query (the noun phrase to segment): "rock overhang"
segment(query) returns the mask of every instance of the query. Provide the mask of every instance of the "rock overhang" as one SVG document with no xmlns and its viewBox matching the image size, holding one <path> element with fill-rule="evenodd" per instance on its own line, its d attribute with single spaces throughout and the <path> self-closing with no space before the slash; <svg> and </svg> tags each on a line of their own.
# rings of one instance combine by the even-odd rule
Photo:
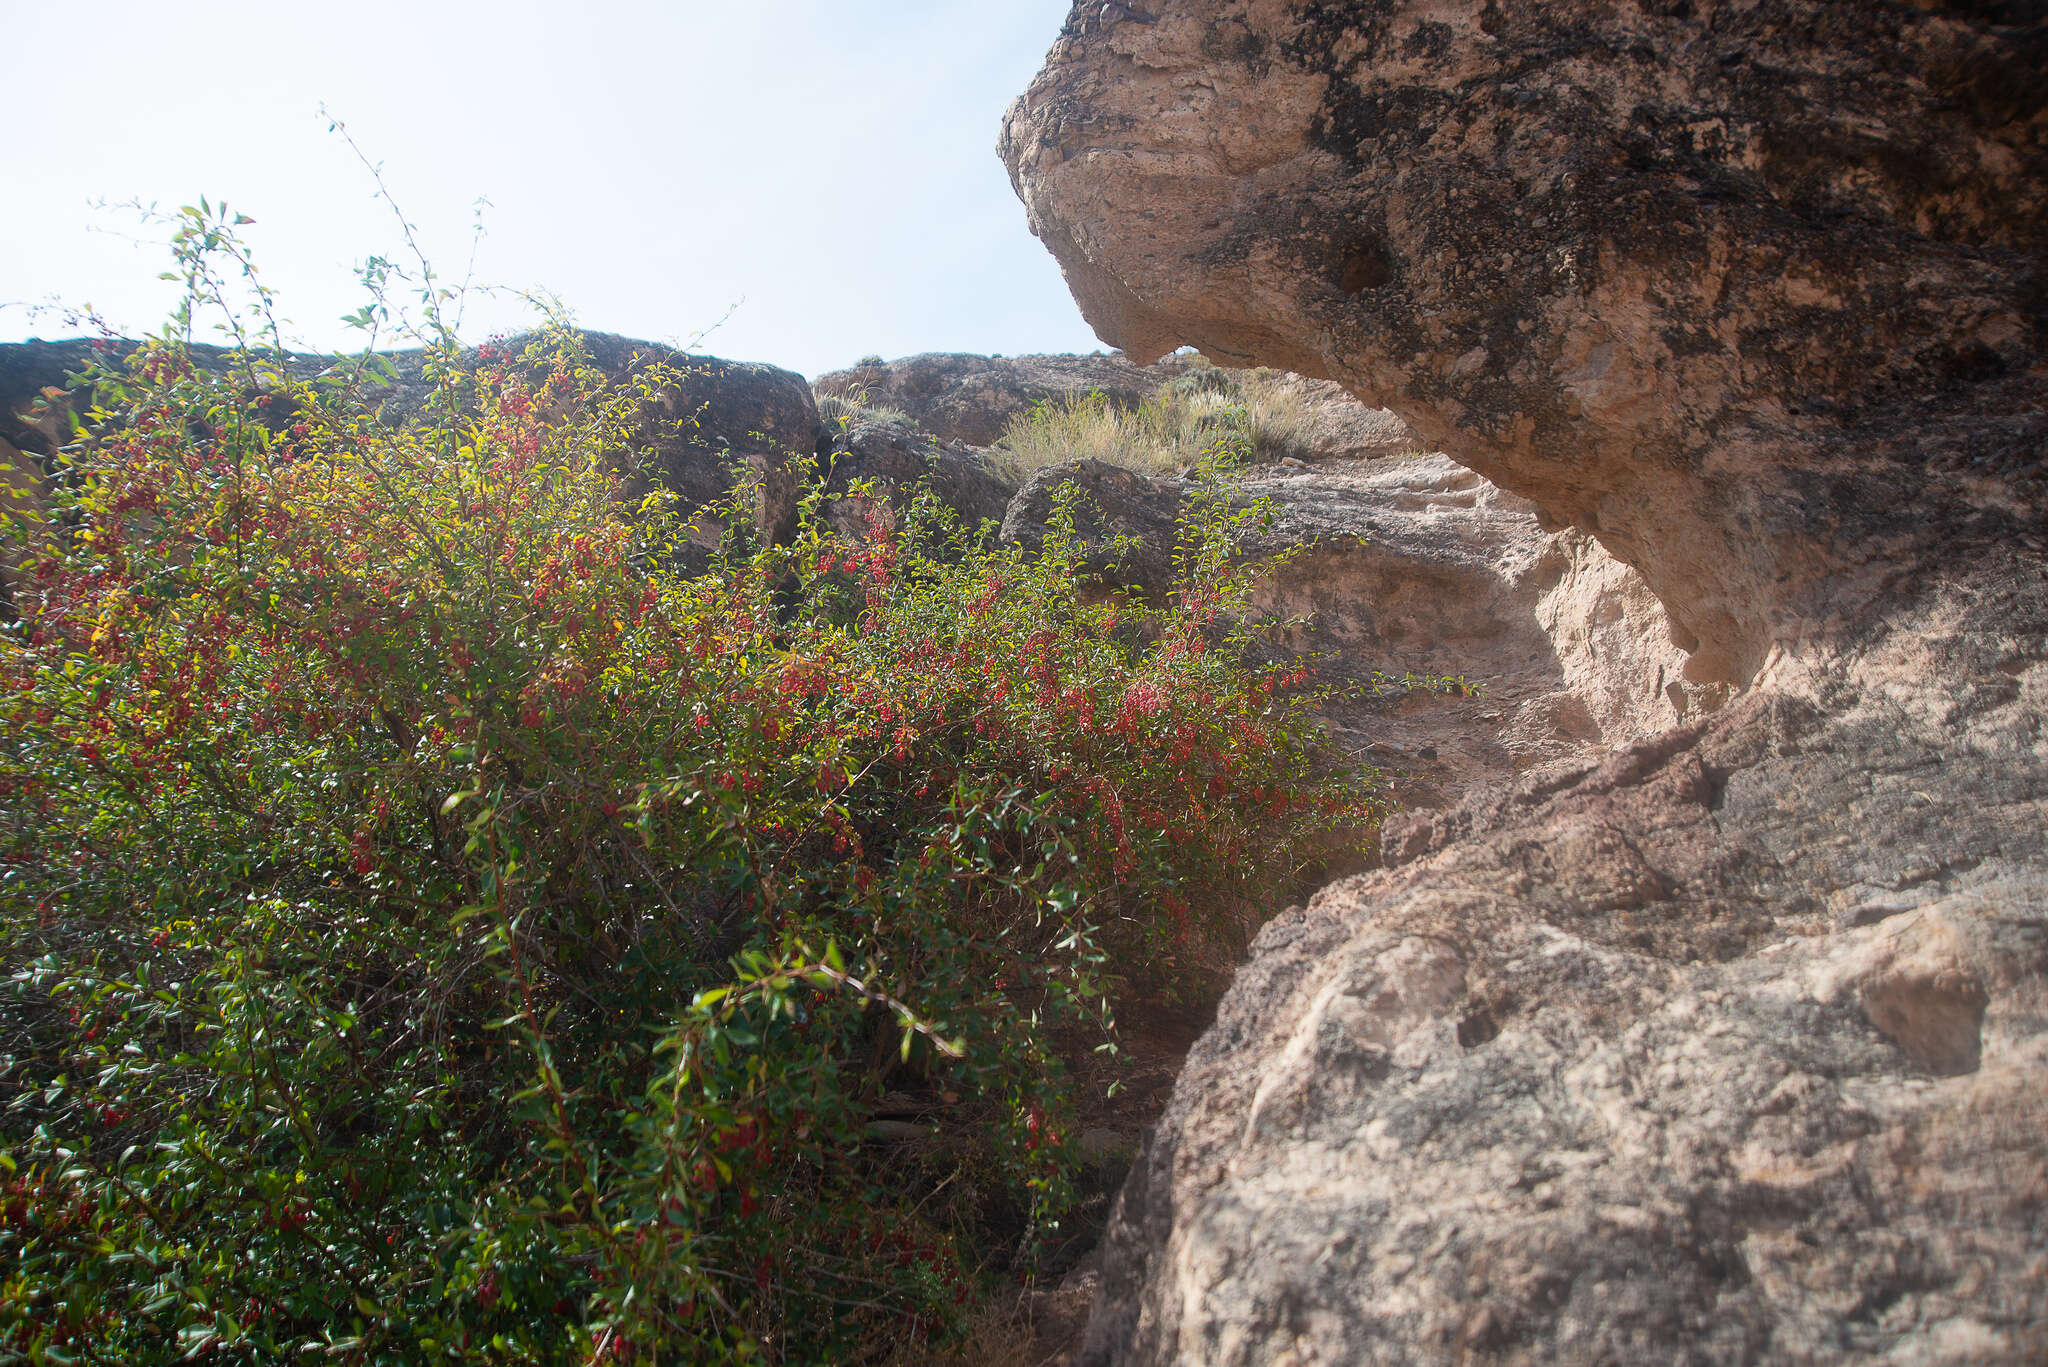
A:
<svg viewBox="0 0 2048 1367">
<path fill-rule="evenodd" d="M 1895 497 L 1902 475 L 1920 474 L 1918 518 L 1951 531 L 1983 510 L 1952 477 L 1968 446 L 2040 439 L 2017 415 L 2041 390 L 2041 287 L 2048 162 L 2032 129 L 2044 102 L 2025 33 L 1901 7 L 1667 5 L 1317 4 L 1230 0 L 1149 10 L 1079 5 L 1039 79 L 1009 112 L 1000 147 L 1032 219 L 1099 333 L 1139 358 L 1191 343 L 1222 363 L 1267 364 L 1337 379 L 1556 518 L 1577 523 L 1647 575 L 1696 649 L 1695 676 L 1748 681 L 1775 647 L 1809 637 L 1811 622 L 1855 615 L 1848 567 L 1925 543 Z M 1873 439 L 1902 424 L 1947 428 L 1947 440 Z M 2037 486 L 2021 515 L 2040 518 Z"/>
</svg>

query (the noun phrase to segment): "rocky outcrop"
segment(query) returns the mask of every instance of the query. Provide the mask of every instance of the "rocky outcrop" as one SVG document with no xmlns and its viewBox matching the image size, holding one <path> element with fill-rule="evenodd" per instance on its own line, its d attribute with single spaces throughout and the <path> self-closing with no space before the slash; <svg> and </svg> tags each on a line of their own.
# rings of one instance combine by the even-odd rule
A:
<svg viewBox="0 0 2048 1367">
<path fill-rule="evenodd" d="M 900 507 L 918 486 L 928 487 L 937 499 L 958 514 L 968 531 L 990 522 L 1000 524 L 1016 488 L 1015 481 L 974 452 L 956 444 L 943 446 L 927 435 L 899 423 L 856 420 L 828 432 L 820 440 L 820 465 L 825 479 L 826 513 L 840 531 L 854 537 L 868 534 L 863 514 L 847 496 L 855 485 L 864 481 L 889 504 Z"/>
<path fill-rule="evenodd" d="M 1733 683 L 1742 696 L 1666 729 L 1638 671 L 1566 687 L 1634 741 L 1602 759 L 1549 761 L 1387 826 L 1384 869 L 1336 884 L 1262 933 L 1120 1199 L 1083 1363 L 2039 1362 L 2048 1351 L 2048 314 L 2048 31 L 2037 5 L 1601 2 L 1176 0 L 1136 5 L 1081 3 L 1003 135 L 1014 180 L 1096 329 L 1139 361 L 1176 345 L 1337 380 L 1536 507 L 1563 565 L 1536 612 L 1564 676 L 1615 651 L 1656 653 L 1642 614 L 1583 607 L 1636 568 L 1668 609 L 1689 684 Z"/>
<path fill-rule="evenodd" d="M 1119 407 L 1134 408 L 1187 368 L 1184 362 L 1171 358 L 1141 367 L 1119 355 L 1044 355 L 1000 357 L 950 353 L 926 353 L 887 362 L 868 363 L 819 377 L 815 385 L 821 394 L 858 397 L 861 404 L 900 411 L 939 440 L 986 448 L 996 443 L 1011 420 L 1041 403 L 1097 392 Z"/>
<path fill-rule="evenodd" d="M 1599 755 L 1645 734 L 1703 715 L 1723 703 L 1726 689 L 1688 684 L 1662 608 L 1638 577 L 1577 531 L 1545 532 L 1528 504 L 1440 454 L 1270 473 L 1229 486 L 1223 495 L 1241 505 L 1263 500 L 1273 515 L 1248 527 L 1239 554 L 1260 570 L 1252 605 L 1275 649 L 1314 659 L 1324 680 L 1365 686 L 1332 705 L 1325 714 L 1341 747 L 1385 772 L 1403 805 L 1439 805 L 1470 789 L 1499 785 L 1536 766 Z M 1103 584 L 1157 600 L 1172 589 L 1176 539 L 1197 493 L 1222 494 L 1217 486 L 1149 477 L 1093 460 L 1040 470 L 1011 501 L 1002 539 L 1034 551 L 1042 540 L 1056 490 L 1072 486 L 1076 530 L 1089 549 L 1086 570 Z M 1452 679 L 1457 687 L 1405 687 L 1409 679 Z"/>
<path fill-rule="evenodd" d="M 2004 622 L 2048 618 L 2039 581 L 1965 605 L 1864 655 L 1851 679 L 1803 669 L 1711 719 L 1646 740 L 1591 768 L 1540 771 L 1446 812 L 1389 824 L 1388 870 L 1338 884 L 1268 926 L 1181 1077 L 1173 1101 L 1119 1206 L 1084 1362 L 2037 1362 L 2048 1349 L 2048 932 L 2041 718 L 2048 701 L 2042 637 L 2009 635 Z M 1930 647 L 1971 655 L 1968 686 L 1924 677 Z"/>
<path fill-rule="evenodd" d="M 862 406 L 901 412 L 941 442 L 985 448 L 997 443 L 1010 423 L 1038 405 L 1098 393 L 1118 408 L 1134 409 L 1172 383 L 1201 385 L 1206 375 L 1229 387 L 1234 382 L 1200 360 L 1171 355 L 1148 366 L 1135 365 L 1120 355 L 1041 355 L 1006 358 L 956 354 L 923 354 L 889 362 L 875 362 L 821 376 L 814 386 L 819 394 L 857 400 Z M 1361 403 L 1338 384 L 1281 373 L 1264 381 L 1271 398 L 1287 404 L 1290 443 L 1299 457 L 1316 461 L 1365 459 L 1415 450 L 1415 438 L 1393 413 Z"/>
<path fill-rule="evenodd" d="M 678 494 L 684 509 L 701 509 L 729 498 L 740 479 L 754 484 L 752 534 L 767 540 L 782 540 L 795 533 L 804 459 L 815 451 L 821 423 L 812 390 L 802 376 L 775 366 L 697 355 L 610 334 L 583 332 L 578 337 L 591 362 L 617 385 L 630 387 L 658 365 L 665 373 L 643 406 L 644 422 L 628 440 L 640 461 L 628 495 L 663 486 Z M 724 529 L 715 517 L 699 513 L 691 522 L 690 539 L 700 550 L 715 546 Z M 501 350 L 516 354 L 529 339 L 521 336 L 499 344 Z"/>
<path fill-rule="evenodd" d="M 1416 453 L 1417 439 L 1392 411 L 1363 404 L 1336 382 L 1310 379 L 1280 371 L 1270 379 L 1272 396 L 1291 400 L 1294 411 L 1290 444 L 1298 457 L 1313 463 L 1344 462 Z"/>
<path fill-rule="evenodd" d="M 1459 687 L 1378 688 L 1329 715 L 1346 748 L 1390 774 L 1402 805 L 1441 805 L 1467 790 L 1494 787 L 1538 766 L 1586 759 L 1720 706 L 1727 690 L 1686 683 L 1663 608 L 1635 575 L 1577 531 L 1543 531 L 1530 505 L 1440 454 L 1246 481 L 1238 497 L 1270 499 L 1278 515 L 1270 527 L 1247 540 L 1245 553 L 1268 564 L 1253 603 L 1272 618 L 1302 621 L 1278 639 L 1284 647 L 1319 659 L 1324 675 L 1357 680 L 1455 677 Z"/>
<path fill-rule="evenodd" d="M 1059 259 L 1090 323 L 1139 363 L 1190 343 L 1211 357 L 1330 378 L 1398 413 L 1420 437 L 1595 536 L 1667 601 L 1699 681 L 1751 679 L 1775 643 L 1794 642 L 1891 589 L 1890 566 L 1962 547 L 2041 542 L 2043 244 L 2048 244 L 2048 69 L 2041 27 L 2001 28 L 1957 4 L 1828 5 L 1809 0 L 1576 0 L 1544 5 L 1179 0 L 1159 5 L 1078 4 L 1042 75 L 1008 116 L 1001 147 L 1037 232 Z"/>
<path fill-rule="evenodd" d="M 1045 468 L 1032 474 L 1009 504 L 1000 531 L 1000 540 L 1035 556 L 1041 551 L 1056 504 L 1068 497 L 1074 532 L 1084 551 L 1081 572 L 1100 587 L 1128 590 L 1155 601 L 1170 592 L 1175 583 L 1174 556 L 1188 487 L 1181 481 L 1156 478 L 1105 461 L 1090 459 Z"/>
</svg>

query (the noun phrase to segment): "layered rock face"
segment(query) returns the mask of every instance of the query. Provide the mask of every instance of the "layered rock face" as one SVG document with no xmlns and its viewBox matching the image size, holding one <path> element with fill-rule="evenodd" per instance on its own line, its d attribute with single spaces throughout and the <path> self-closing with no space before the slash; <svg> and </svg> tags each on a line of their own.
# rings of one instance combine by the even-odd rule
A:
<svg viewBox="0 0 2048 1367">
<path fill-rule="evenodd" d="M 1545 763 L 1388 826 L 1385 869 L 1337 884 L 1267 928 L 1190 1062 L 1115 1218 L 1083 1363 L 2037 1362 L 2048 1358 L 2048 353 L 2048 32 L 2038 6 L 1686 0 L 1358 0 L 1081 3 L 1002 138 L 1016 184 L 1097 331 L 1140 361 L 1177 345 L 1335 379 L 1640 572 L 1669 610 L 1690 680 L 1746 689 L 1712 715 L 1621 717 L 1647 733 L 1602 761 Z M 1653 644 L 1593 613 L 1551 619 L 1591 657 Z"/>
<path fill-rule="evenodd" d="M 1377 701 L 1332 709 L 1329 720 L 1346 749 L 1386 772 L 1403 806 L 1440 805 L 1468 790 L 1498 786 L 1544 765 L 1584 759 L 1721 706 L 1728 690 L 1684 681 L 1684 654 L 1669 643 L 1669 619 L 1639 578 L 1580 532 L 1543 530 L 1528 503 L 1439 454 L 1277 475 L 1244 482 L 1240 497 L 1270 499 L 1278 517 L 1244 548 L 1267 569 L 1253 599 L 1260 612 L 1301 623 L 1278 638 L 1283 646 L 1318 658 L 1324 675 L 1382 682 L 1364 696 Z M 1453 688 L 1385 686 L 1411 675 L 1461 679 Z"/>
</svg>

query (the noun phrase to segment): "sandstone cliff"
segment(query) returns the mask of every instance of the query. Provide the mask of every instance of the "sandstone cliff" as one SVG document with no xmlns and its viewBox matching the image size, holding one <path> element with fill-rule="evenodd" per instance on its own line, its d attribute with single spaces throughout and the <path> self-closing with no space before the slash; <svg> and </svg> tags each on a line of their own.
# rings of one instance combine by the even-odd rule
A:
<svg viewBox="0 0 2048 1367">
<path fill-rule="evenodd" d="M 1191 343 L 1212 356 L 1337 378 L 1555 517 L 1597 534 L 1671 602 L 1701 675 L 1751 678 L 1774 642 L 1813 630 L 1848 592 L 1881 592 L 1884 565 L 1958 543 L 2039 537 L 2038 342 L 2048 185 L 2038 122 L 2044 83 L 2040 35 L 1907 7 L 1803 3 L 1293 4 L 1272 0 L 1155 5 L 1078 4 L 1045 73 L 1010 116 L 1002 148 L 1033 218 L 1092 323 L 1139 363 Z"/>
<path fill-rule="evenodd" d="M 1122 1196 L 1083 1362 L 2038 1362 L 2048 1357 L 2048 345 L 2048 28 L 2038 6 L 1691 0 L 1429 0 L 1087 0 L 1006 122 L 1001 148 L 1032 218 L 1099 334 L 1141 362 L 1187 343 L 1218 359 L 1332 378 L 1639 571 L 1668 610 L 1688 681 L 1746 690 L 1712 716 L 1624 718 L 1644 732 L 1604 761 L 1545 765 L 1389 827 L 1385 869 L 1334 886 L 1263 933 Z"/>
</svg>

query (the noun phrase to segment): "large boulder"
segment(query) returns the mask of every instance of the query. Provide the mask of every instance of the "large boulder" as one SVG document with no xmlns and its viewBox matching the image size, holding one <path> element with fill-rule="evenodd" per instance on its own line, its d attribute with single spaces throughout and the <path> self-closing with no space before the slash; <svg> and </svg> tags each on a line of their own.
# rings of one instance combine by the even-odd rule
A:
<svg viewBox="0 0 2048 1367">
<path fill-rule="evenodd" d="M 1807 0 L 1352 0 L 1185 0 L 1133 5 L 1080 3 L 1002 139 L 1015 182 L 1092 323 L 1139 361 L 1175 346 L 1337 380 L 1619 561 L 1567 566 L 1589 589 L 1633 565 L 1668 609 L 1689 685 L 1743 689 L 1718 712 L 1609 711 L 1621 749 L 1482 782 L 1451 808 L 1388 823 L 1384 869 L 1337 884 L 1267 928 L 1189 1064 L 1114 1218 L 1083 1363 L 2038 1362 L 2048 1357 L 2048 480 L 2048 19 L 2037 4 L 1825 4 Z M 1547 636 L 1633 657 L 1611 694 L 1640 700 L 1656 640 L 1574 607 Z"/>
<path fill-rule="evenodd" d="M 2048 243 L 2048 43 L 2038 18 L 2013 28 L 2026 5 L 1841 5 L 1808 0 L 1581 0 L 1542 4 L 1179 0 L 1165 5 L 1077 4 L 1043 73 L 1008 115 L 1001 145 L 1015 184 L 1092 325 L 1139 364 L 1191 343 L 1212 358 L 1330 378 L 1397 412 L 1420 437 L 1601 540 L 1667 600 L 1699 679 L 1748 681 L 1772 649 L 1889 586 L 1868 567 L 2024 538 L 2041 550 L 2043 245 Z"/>
<path fill-rule="evenodd" d="M 826 433 L 819 443 L 827 514 L 839 531 L 852 536 L 867 535 L 866 513 L 849 495 L 856 485 L 867 484 L 881 499 L 899 506 L 923 487 L 959 515 L 963 527 L 971 532 L 987 523 L 1001 523 L 1018 482 L 975 451 L 956 444 L 942 444 L 907 424 L 856 419 Z"/>
<path fill-rule="evenodd" d="M 1157 601 L 1175 587 L 1175 553 L 1187 490 L 1182 480 L 1157 478 L 1094 458 L 1045 467 L 1031 474 L 1008 505 L 1000 531 L 1000 540 L 1035 556 L 1041 551 L 1059 501 L 1067 499 L 1075 536 L 1083 552 L 1080 570 L 1094 587 L 1128 590 Z"/>
<path fill-rule="evenodd" d="M 804 466 L 818 444 L 820 421 L 814 396 L 803 376 L 775 366 L 696 355 L 609 334 L 579 334 L 590 360 L 616 384 L 631 385 L 658 365 L 663 375 L 644 407 L 644 423 L 630 440 L 640 461 L 637 489 L 658 484 L 677 492 L 685 508 L 696 509 L 728 498 L 739 480 L 754 484 L 751 533 L 765 540 L 783 540 L 795 532 Z M 703 548 L 715 544 L 724 529 L 717 520 L 701 515 L 692 521 L 691 540 Z M 503 347 L 516 350 L 526 339 L 517 337 Z"/>
<path fill-rule="evenodd" d="M 1710 723 L 1669 732 L 1584 771 L 1539 774 L 1388 838 L 1399 867 L 1338 884 L 1268 925 L 1180 1078 L 1170 1107 L 1121 1197 L 1083 1363 L 2036 1363 L 2048 1353 L 2047 885 L 2038 858 L 2046 785 L 2011 759 L 2037 748 L 2048 670 L 2033 663 L 2019 690 L 1965 701 L 1929 688 L 1918 701 L 1967 716 L 1944 742 L 1900 723 L 1901 696 L 1749 697 Z"/>
</svg>

